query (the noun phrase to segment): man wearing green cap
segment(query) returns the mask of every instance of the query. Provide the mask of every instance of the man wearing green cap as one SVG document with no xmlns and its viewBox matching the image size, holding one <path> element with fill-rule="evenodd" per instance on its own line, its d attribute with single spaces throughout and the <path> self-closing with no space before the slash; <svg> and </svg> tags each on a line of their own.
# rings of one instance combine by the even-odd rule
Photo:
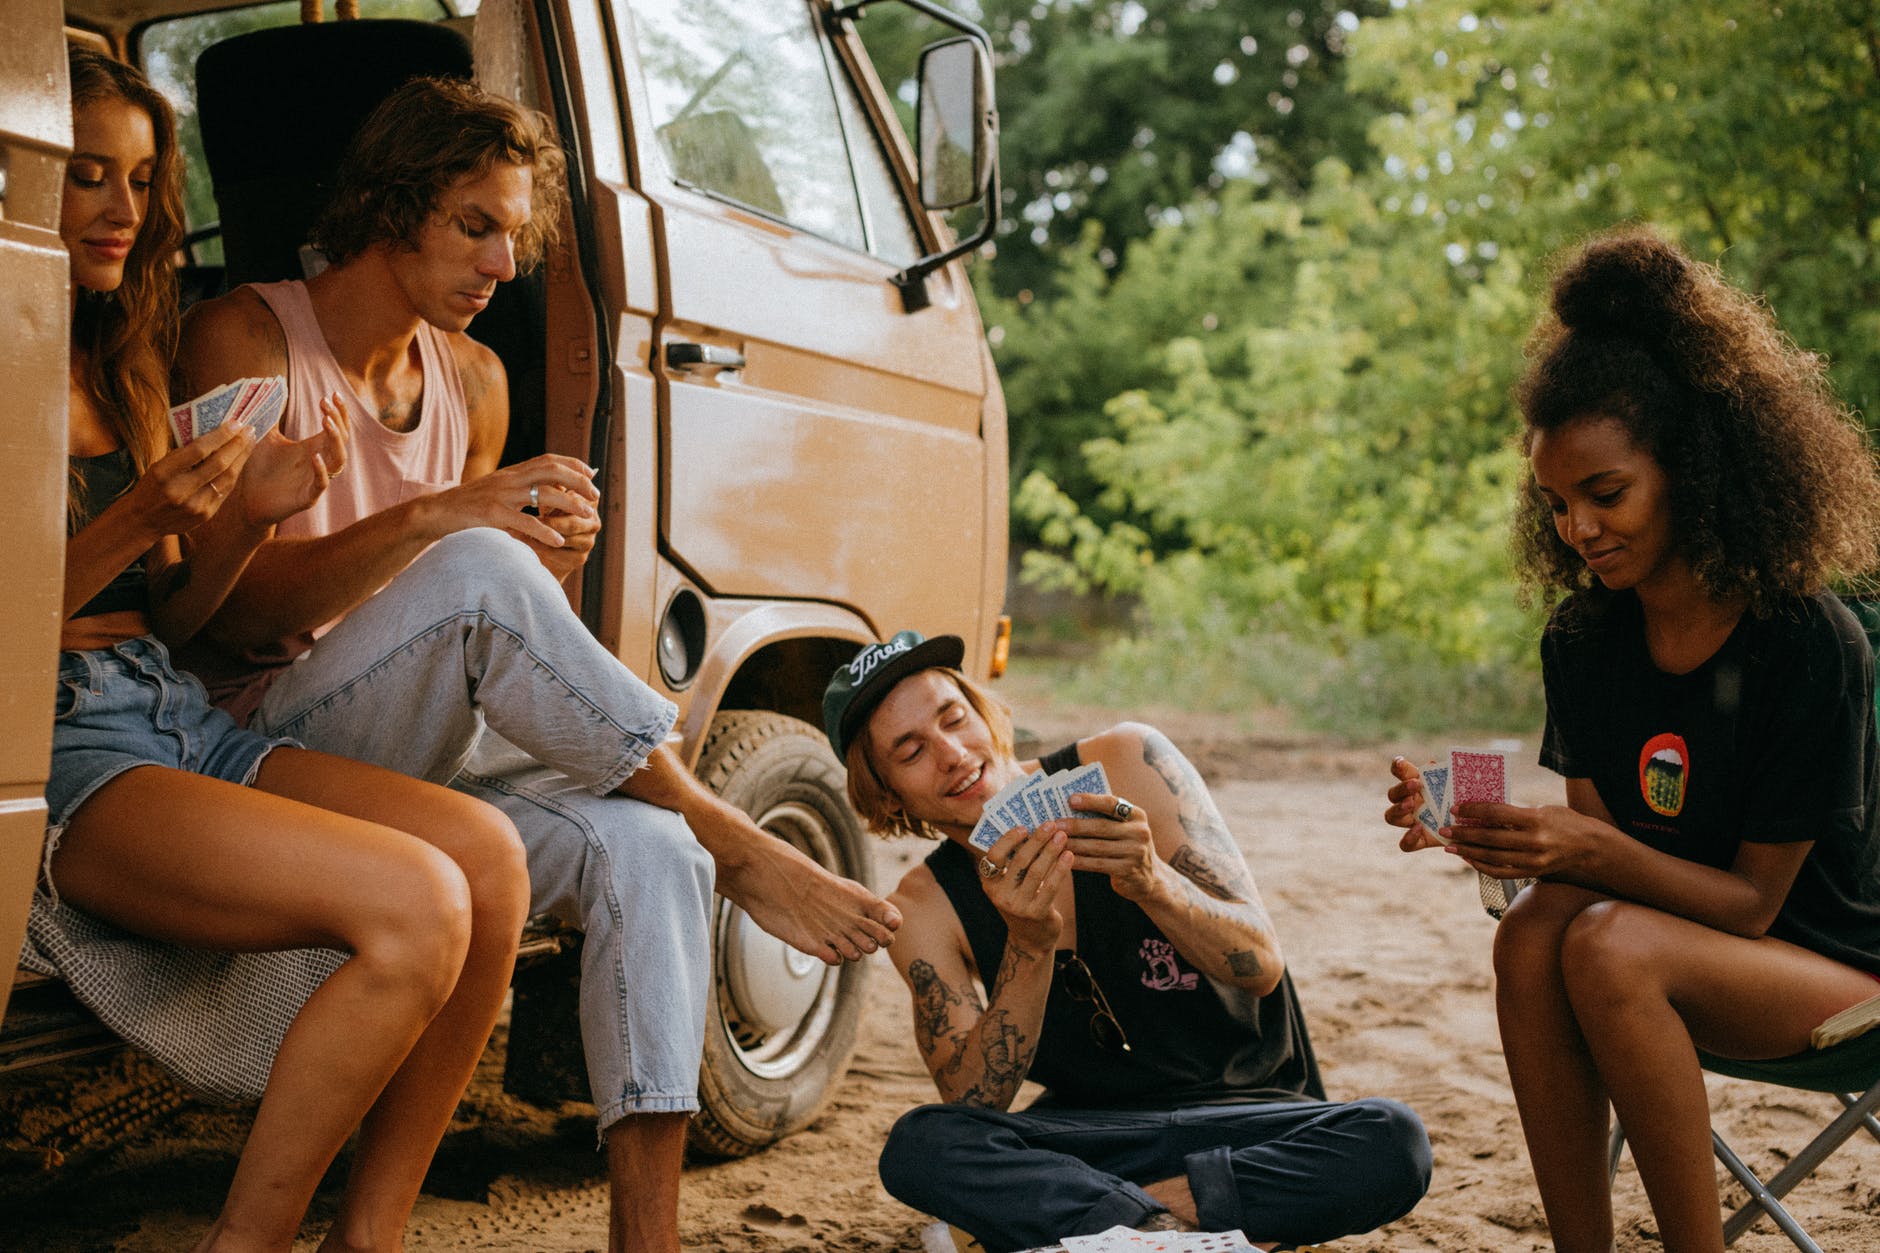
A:
<svg viewBox="0 0 1880 1253">
<path fill-rule="evenodd" d="M 1418 1116 L 1394 1100 L 1328 1103 L 1278 940 L 1246 862 L 1193 765 L 1154 727 L 1126 722 L 1031 762 L 1017 761 L 1004 708 L 960 672 L 962 641 L 905 631 L 838 668 L 824 695 L 825 731 L 848 769 L 850 801 L 875 832 L 925 834 L 940 843 L 890 896 L 904 920 L 890 955 L 912 994 L 916 1040 L 943 1102 L 913 1109 L 895 1125 L 881 1158 L 882 1182 L 895 1197 L 970 1233 L 994 1253 L 1112 1228 L 1239 1230 L 1252 1240 L 1298 1243 L 1369 1231 L 1410 1211 L 1430 1184 L 1430 1149 Z M 1109 790 L 1070 795 L 1063 816 L 1003 831 L 981 824 L 986 804 L 1028 774 L 1074 769 L 1086 781 L 1100 765 Z M 1026 1078 L 1048 1090 L 1021 1114 L 1010 1108 Z"/>
</svg>

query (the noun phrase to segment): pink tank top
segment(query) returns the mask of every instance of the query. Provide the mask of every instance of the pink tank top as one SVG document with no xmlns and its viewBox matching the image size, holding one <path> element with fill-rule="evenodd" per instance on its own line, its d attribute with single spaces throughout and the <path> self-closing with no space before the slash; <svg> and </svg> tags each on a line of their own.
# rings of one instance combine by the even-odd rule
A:
<svg viewBox="0 0 1880 1253">
<path fill-rule="evenodd" d="M 280 428 L 289 439 L 309 438 L 321 428 L 320 399 L 336 391 L 345 399 L 354 421 L 347 468 L 312 507 L 282 522 L 276 530 L 281 537 L 308 538 L 330 534 L 394 505 L 457 485 L 468 450 L 468 417 L 460 375 L 446 335 L 427 323 L 420 323 L 418 345 L 423 373 L 423 392 L 419 423 L 408 433 L 388 430 L 354 391 L 331 352 L 317 322 L 304 282 L 297 280 L 250 285 L 280 321 L 288 346 L 288 400 Z"/>
<path fill-rule="evenodd" d="M 286 338 L 288 398 L 279 429 L 291 440 L 307 439 L 321 429 L 320 399 L 337 391 L 352 414 L 352 436 L 345 470 L 312 507 L 280 523 L 276 533 L 283 538 L 315 538 L 330 534 L 398 503 L 455 486 L 460 480 L 468 448 L 468 418 L 461 378 L 446 334 L 421 322 L 417 341 L 424 379 L 419 421 L 410 432 L 388 430 L 358 395 L 340 368 L 318 324 L 304 281 L 289 280 L 248 286 L 271 309 Z M 245 725 L 280 669 L 307 651 L 331 624 L 246 651 L 237 663 L 203 649 L 191 649 L 187 661 L 206 684 L 212 699 Z"/>
</svg>

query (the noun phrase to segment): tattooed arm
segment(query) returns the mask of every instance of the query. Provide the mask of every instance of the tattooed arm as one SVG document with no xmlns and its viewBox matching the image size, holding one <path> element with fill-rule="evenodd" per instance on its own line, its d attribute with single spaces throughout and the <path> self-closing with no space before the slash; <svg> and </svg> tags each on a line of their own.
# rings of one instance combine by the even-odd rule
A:
<svg viewBox="0 0 1880 1253">
<path fill-rule="evenodd" d="M 1108 873 L 1114 890 L 1140 905 L 1185 960 L 1213 979 L 1263 995 L 1275 988 L 1284 970 L 1279 943 L 1245 859 L 1196 769 L 1162 733 L 1143 724 L 1127 723 L 1079 744 L 1083 761 L 1102 761 L 1114 792 L 1138 807 L 1129 822 L 1113 822 L 1104 817 L 1079 817 L 1066 824 L 1078 869 Z"/>
<path fill-rule="evenodd" d="M 1056 927 L 1028 935 L 1022 928 L 1011 931 L 1001 966 L 992 979 L 986 1005 L 981 1005 L 963 931 L 944 891 L 923 865 L 909 872 L 891 899 L 905 919 L 888 954 L 911 990 L 916 1043 L 944 1102 L 1008 1109 L 1027 1075 L 1035 1054 L 1051 979 Z"/>
</svg>

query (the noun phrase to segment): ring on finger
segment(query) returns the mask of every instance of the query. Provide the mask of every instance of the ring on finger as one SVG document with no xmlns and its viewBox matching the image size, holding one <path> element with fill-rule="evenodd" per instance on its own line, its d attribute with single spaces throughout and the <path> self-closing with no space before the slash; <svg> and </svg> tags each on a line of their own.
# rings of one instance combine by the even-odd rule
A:
<svg viewBox="0 0 1880 1253">
<path fill-rule="evenodd" d="M 982 879 L 989 880 L 1000 877 L 1006 871 L 1006 866 L 993 860 L 988 856 L 982 855 L 978 863 L 978 873 Z"/>
<path fill-rule="evenodd" d="M 538 484 L 531 484 L 529 491 L 529 495 L 530 507 L 539 511 L 540 503 L 540 489 Z"/>
<path fill-rule="evenodd" d="M 1135 807 L 1127 799 L 1118 798 L 1113 811 L 1113 816 L 1116 821 L 1127 821 L 1135 811 Z"/>
</svg>

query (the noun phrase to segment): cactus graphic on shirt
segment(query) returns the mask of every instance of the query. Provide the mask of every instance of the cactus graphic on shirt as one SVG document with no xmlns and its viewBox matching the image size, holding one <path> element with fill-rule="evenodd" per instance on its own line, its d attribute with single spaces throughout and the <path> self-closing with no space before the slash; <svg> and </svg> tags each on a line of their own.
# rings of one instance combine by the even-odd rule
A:
<svg viewBox="0 0 1880 1253">
<path fill-rule="evenodd" d="M 1666 816 L 1675 816 L 1682 812 L 1688 791 L 1690 767 L 1688 748 L 1682 738 L 1666 732 L 1653 737 L 1644 745 L 1640 756 L 1639 779 L 1641 794 L 1647 805 L 1656 813 Z"/>
</svg>

